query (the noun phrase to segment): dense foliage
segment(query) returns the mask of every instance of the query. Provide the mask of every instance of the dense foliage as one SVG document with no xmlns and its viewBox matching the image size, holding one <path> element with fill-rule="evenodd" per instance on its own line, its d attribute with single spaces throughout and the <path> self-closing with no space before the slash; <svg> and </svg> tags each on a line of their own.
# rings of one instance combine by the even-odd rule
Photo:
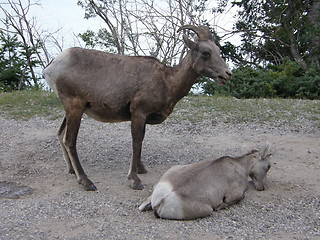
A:
<svg viewBox="0 0 320 240">
<path fill-rule="evenodd" d="M 220 86 L 211 81 L 204 81 L 203 85 L 204 93 L 210 95 L 217 94 L 228 95 L 240 98 L 268 98 L 272 97 L 293 98 L 297 98 L 320 99 L 320 66 L 317 64 L 311 64 L 308 68 L 304 69 L 294 62 L 287 60 L 283 64 L 277 65 L 269 65 L 264 68 L 255 68 L 248 66 L 243 66 L 233 70 L 233 75 L 230 81 L 226 85 Z"/>
<path fill-rule="evenodd" d="M 316 0 L 267 0 L 242 0 L 232 2 L 233 6 L 238 9 L 235 19 L 234 32 L 241 34 L 241 45 L 237 47 L 236 51 L 230 51 L 230 53 L 236 63 L 240 65 L 264 66 L 268 64 L 278 65 L 282 63 L 287 59 L 294 61 L 299 65 L 304 68 L 311 62 L 318 62 L 320 58 L 320 1 Z M 228 0 L 219 0 L 224 3 Z"/>
<path fill-rule="evenodd" d="M 27 74 L 24 68 L 24 63 L 23 58 L 20 52 L 21 46 L 16 36 L 11 36 L 0 31 L 0 87 L 0 91 L 8 91 L 22 89 L 26 88 L 23 79 Z"/>
<path fill-rule="evenodd" d="M 16 35 L 9 34 L 4 32 L 0 30 L 0 91 L 5 92 L 16 90 L 21 90 L 26 89 L 32 87 L 36 87 L 33 83 L 33 78 L 31 75 L 29 67 L 37 67 L 38 61 L 31 56 L 34 54 L 34 50 L 32 48 L 26 47 L 19 41 Z"/>
<path fill-rule="evenodd" d="M 314 0 L 243 0 L 237 1 L 219 0 L 220 6 L 219 11 L 223 11 L 226 7 L 228 2 L 238 9 L 235 18 L 234 32 L 240 34 L 241 38 L 241 45 L 235 46 L 230 43 L 225 44 L 222 50 L 227 59 L 233 62 L 235 67 L 231 81 L 225 86 L 221 87 L 210 81 L 202 80 L 202 85 L 205 93 L 212 95 L 217 93 L 222 94 L 226 94 L 241 98 L 274 97 L 320 99 L 320 1 Z"/>
</svg>

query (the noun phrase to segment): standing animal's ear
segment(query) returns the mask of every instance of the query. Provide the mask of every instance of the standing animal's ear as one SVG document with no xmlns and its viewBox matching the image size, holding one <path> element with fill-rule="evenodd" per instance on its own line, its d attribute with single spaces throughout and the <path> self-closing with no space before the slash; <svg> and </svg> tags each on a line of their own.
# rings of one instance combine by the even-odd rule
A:
<svg viewBox="0 0 320 240">
<path fill-rule="evenodd" d="M 194 42 L 185 35 L 183 35 L 183 39 L 185 43 L 186 46 L 190 49 L 195 49 L 196 47 L 196 43 Z"/>
</svg>

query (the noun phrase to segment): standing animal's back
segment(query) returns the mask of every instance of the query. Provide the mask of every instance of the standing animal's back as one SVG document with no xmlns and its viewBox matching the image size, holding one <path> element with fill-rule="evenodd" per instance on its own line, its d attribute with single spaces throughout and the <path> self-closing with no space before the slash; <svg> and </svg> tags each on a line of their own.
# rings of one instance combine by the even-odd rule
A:
<svg viewBox="0 0 320 240">
<path fill-rule="evenodd" d="M 113 54 L 100 51 L 78 48 L 69 48 L 60 53 L 44 71 L 44 75 L 50 86 L 56 93 L 58 88 L 71 89 L 81 95 L 98 95 L 102 96 L 111 95 L 115 96 L 131 94 L 131 95 L 145 87 L 148 87 L 149 91 L 154 88 L 159 89 L 164 83 L 162 77 L 157 75 L 159 69 L 167 67 L 154 58 L 150 57 L 145 57 L 123 56 Z"/>
<path fill-rule="evenodd" d="M 71 48 L 64 51 L 67 53 L 61 55 L 61 59 L 63 56 L 69 64 L 66 64 L 66 69 L 76 68 L 86 75 L 95 76 L 100 77 L 98 76 L 102 74 L 112 81 L 123 79 L 135 78 L 140 80 L 144 78 L 149 79 L 154 73 L 156 68 L 162 68 L 166 66 L 162 64 L 156 59 L 152 57 L 136 56 L 132 56 L 118 55 L 101 51 L 89 49 L 75 48 Z"/>
</svg>

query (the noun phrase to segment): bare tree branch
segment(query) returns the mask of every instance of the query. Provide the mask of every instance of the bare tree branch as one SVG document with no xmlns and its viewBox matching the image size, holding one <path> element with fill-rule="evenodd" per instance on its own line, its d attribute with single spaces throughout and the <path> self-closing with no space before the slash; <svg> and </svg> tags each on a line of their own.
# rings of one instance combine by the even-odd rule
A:
<svg viewBox="0 0 320 240">
<path fill-rule="evenodd" d="M 205 5 L 207 1 L 203 0 L 198 1 L 178 0 L 164 0 L 160 2 L 153 0 L 122 0 L 114 2 L 107 0 L 80 0 L 80 5 L 87 10 L 86 16 L 93 17 L 92 13 L 96 16 L 101 18 L 106 24 L 108 29 L 113 37 L 118 54 L 128 54 L 141 55 L 141 53 L 145 55 L 151 55 L 156 57 L 167 64 L 172 65 L 182 51 L 182 58 L 185 53 L 183 41 L 178 36 L 177 29 L 181 26 L 187 24 L 192 24 L 196 25 L 203 24 L 204 17 L 206 9 L 199 11 L 197 4 L 201 5 L 205 9 Z"/>
</svg>

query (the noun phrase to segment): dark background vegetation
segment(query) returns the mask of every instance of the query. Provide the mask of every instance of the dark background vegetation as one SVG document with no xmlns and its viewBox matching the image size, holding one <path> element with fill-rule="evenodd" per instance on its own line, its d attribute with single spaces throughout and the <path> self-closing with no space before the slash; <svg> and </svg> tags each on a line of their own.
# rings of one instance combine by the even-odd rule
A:
<svg viewBox="0 0 320 240">
<path fill-rule="evenodd" d="M 180 24 L 207 24 L 216 37 L 216 42 L 220 46 L 223 56 L 232 66 L 233 77 L 225 86 L 219 86 L 212 81 L 205 78 L 199 79 L 198 85 L 203 93 L 209 95 L 219 94 L 239 98 L 271 98 L 276 97 L 287 98 L 320 99 L 320 5 L 318 0 L 242 0 L 238 1 L 218 0 L 218 6 L 210 10 L 216 14 L 226 11 L 231 7 L 237 9 L 235 26 L 232 31 L 223 36 L 218 36 L 211 26 L 205 21 L 198 22 L 194 19 L 186 19 Z M 7 6 L 16 9 L 17 16 L 12 14 L 2 6 L 0 10 L 4 14 L 1 20 L 5 28 L 0 28 L 0 91 L 5 92 L 27 89 L 42 89 L 41 75 L 35 73 L 36 69 L 41 69 L 51 60 L 40 55 L 47 52 L 45 41 L 32 27 L 32 20 L 28 19 L 26 8 L 22 3 L 11 0 L 7 0 Z M 87 47 L 93 48 L 98 46 L 104 50 L 118 54 L 126 54 L 130 51 L 131 55 L 139 52 L 125 44 L 125 40 L 134 43 L 134 35 L 128 30 L 122 41 L 116 33 L 118 29 L 112 28 L 108 8 L 108 0 L 100 1 L 82 0 L 78 3 L 84 10 L 86 18 L 99 17 L 109 26 L 95 33 L 89 30 L 83 33 L 79 33 L 79 37 L 84 41 Z M 157 57 L 166 64 L 174 65 L 173 56 L 159 54 L 163 41 L 158 43 L 148 54 Z M 204 10 L 207 0 L 194 1 L 191 9 L 184 11 L 191 11 L 200 15 Z M 241 35 L 241 43 L 237 45 L 227 41 L 220 41 L 226 36 L 236 34 Z M 124 20 L 121 25 L 125 30 L 130 28 L 129 22 Z M 143 34 L 149 34 L 150 38 L 155 36 L 150 27 L 150 32 Z M 138 41 L 131 45 L 138 49 Z M 119 7 L 123 1 L 116 1 Z M 146 0 L 146 8 L 151 9 Z M 33 7 L 32 1 L 27 7 Z M 19 21 L 16 20 L 20 13 Z M 176 37 L 173 33 L 172 38 Z M 176 1 L 180 3 L 185 1 Z"/>
</svg>

